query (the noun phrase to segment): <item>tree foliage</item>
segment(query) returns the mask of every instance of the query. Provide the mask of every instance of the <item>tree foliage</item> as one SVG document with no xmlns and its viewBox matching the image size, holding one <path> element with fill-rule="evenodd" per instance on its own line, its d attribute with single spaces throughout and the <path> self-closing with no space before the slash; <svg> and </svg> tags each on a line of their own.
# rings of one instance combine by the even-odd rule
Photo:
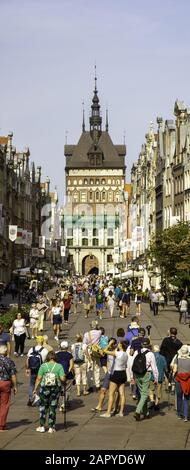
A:
<svg viewBox="0 0 190 470">
<path fill-rule="evenodd" d="M 177 224 L 169 228 L 159 232 L 155 234 L 152 238 L 150 245 L 149 255 L 156 263 L 160 267 L 162 276 L 166 281 L 170 282 L 175 285 L 182 286 L 184 287 L 190 284 L 190 224 L 186 222 L 178 222 Z"/>
</svg>

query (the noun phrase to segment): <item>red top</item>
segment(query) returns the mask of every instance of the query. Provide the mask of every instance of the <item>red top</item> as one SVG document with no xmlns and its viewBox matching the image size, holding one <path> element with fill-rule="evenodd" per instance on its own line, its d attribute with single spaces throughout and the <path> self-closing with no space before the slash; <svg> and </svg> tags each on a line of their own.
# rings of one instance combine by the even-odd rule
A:
<svg viewBox="0 0 190 470">
<path fill-rule="evenodd" d="M 185 395 L 189 395 L 190 393 L 190 373 L 188 372 L 184 373 L 177 373 L 175 377 L 175 380 L 179 382 L 181 387 L 184 394 Z"/>
</svg>

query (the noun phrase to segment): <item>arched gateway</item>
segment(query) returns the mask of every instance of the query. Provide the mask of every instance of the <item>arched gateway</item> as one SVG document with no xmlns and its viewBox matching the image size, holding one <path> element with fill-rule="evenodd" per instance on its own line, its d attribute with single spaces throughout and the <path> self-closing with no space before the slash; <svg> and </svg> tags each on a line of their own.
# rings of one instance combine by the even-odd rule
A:
<svg viewBox="0 0 190 470">
<path fill-rule="evenodd" d="M 84 257 L 82 261 L 82 273 L 83 275 L 94 274 L 98 274 L 99 272 L 99 265 L 97 257 L 93 255 L 88 255 Z"/>
</svg>

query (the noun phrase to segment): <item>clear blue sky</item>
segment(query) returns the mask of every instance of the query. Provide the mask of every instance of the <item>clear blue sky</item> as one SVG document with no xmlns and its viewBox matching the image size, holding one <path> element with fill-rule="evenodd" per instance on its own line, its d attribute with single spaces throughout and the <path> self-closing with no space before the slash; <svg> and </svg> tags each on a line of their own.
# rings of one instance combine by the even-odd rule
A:
<svg viewBox="0 0 190 470">
<path fill-rule="evenodd" d="M 126 132 L 127 155 L 126 162 L 128 169 L 127 178 L 129 182 L 131 164 L 136 160 L 150 123 L 159 115 L 166 119 L 172 119 L 175 99 L 179 98 L 190 106 L 190 26 L 190 0 L 166 0 L 162 2 L 145 0 L 0 0 L 0 134 L 4 135 L 12 130 L 14 134 L 14 141 L 19 151 L 29 145 L 32 160 L 43 168 L 43 177 L 49 176 L 52 181 L 52 187 L 57 184 L 62 201 L 65 162 L 64 155 L 65 134 L 68 130 L 68 143 L 77 143 L 81 132 L 82 110 L 82 100 L 85 104 L 87 127 L 93 89 L 94 66 L 95 60 L 97 65 L 98 89 L 104 118 L 107 103 L 109 110 L 110 132 L 114 143 L 123 143 L 124 128 Z"/>
</svg>

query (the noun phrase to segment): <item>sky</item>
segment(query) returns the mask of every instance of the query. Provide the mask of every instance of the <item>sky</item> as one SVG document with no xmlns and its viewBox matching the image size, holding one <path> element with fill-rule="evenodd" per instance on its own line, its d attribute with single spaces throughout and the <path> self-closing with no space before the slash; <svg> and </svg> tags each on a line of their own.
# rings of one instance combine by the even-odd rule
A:
<svg viewBox="0 0 190 470">
<path fill-rule="evenodd" d="M 89 124 L 89 115 L 94 86 L 94 63 L 97 68 L 97 86 L 100 100 L 104 129 L 106 106 L 109 111 L 109 131 L 114 144 L 124 143 L 124 133 L 127 147 L 126 163 L 127 167 L 127 181 L 130 182 L 130 168 L 137 159 L 151 121 L 155 122 L 155 130 L 157 116 L 162 116 L 164 120 L 174 118 L 173 114 L 175 99 L 181 99 L 190 107 L 190 30 L 189 26 L 190 10 L 190 0 L 165 0 L 160 2 L 151 0 L 0 0 L 0 135 L 7 135 L 11 130 L 14 135 L 14 144 L 19 152 L 28 146 L 31 154 L 30 160 L 42 166 L 43 178 L 50 177 L 52 191 L 57 184 L 61 202 L 64 194 L 64 169 L 65 165 L 64 146 L 67 137 L 67 144 L 76 144 L 80 136 L 82 127 L 82 102 L 84 101 L 87 131 Z"/>
</svg>

